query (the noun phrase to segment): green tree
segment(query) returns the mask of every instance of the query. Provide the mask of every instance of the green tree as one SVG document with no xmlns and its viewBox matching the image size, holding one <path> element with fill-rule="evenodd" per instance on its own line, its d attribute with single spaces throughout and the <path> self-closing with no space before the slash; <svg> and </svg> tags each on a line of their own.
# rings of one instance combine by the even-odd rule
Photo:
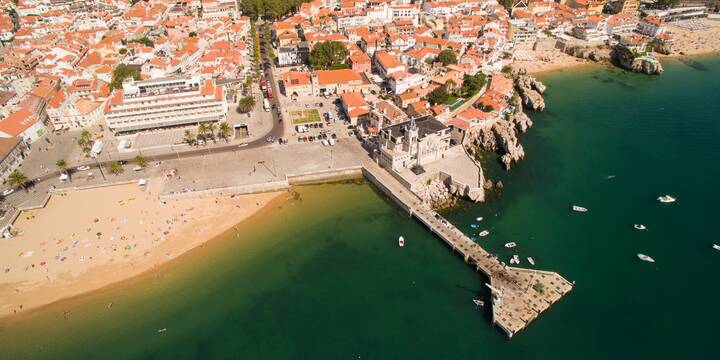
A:
<svg viewBox="0 0 720 360">
<path fill-rule="evenodd" d="M 8 183 L 12 186 L 19 186 L 23 188 L 23 189 L 27 191 L 27 186 L 29 182 L 29 180 L 26 175 L 25 175 L 21 172 L 17 170 L 14 170 L 8 177 Z"/>
<path fill-rule="evenodd" d="M 189 130 L 185 130 L 184 134 L 184 138 L 185 142 L 192 146 L 196 141 L 196 136 Z"/>
<path fill-rule="evenodd" d="M 256 101 L 254 97 L 252 96 L 246 96 L 242 98 L 241 98 L 238 103 L 238 108 L 242 113 L 246 113 L 250 111 L 255 107 Z"/>
<path fill-rule="evenodd" d="M 89 131 L 84 129 L 79 136 L 77 140 L 77 144 L 81 147 L 82 151 L 85 152 L 89 151 L 90 147 L 89 149 L 90 140 L 92 136 L 90 132 Z"/>
<path fill-rule="evenodd" d="M 127 53 L 127 49 L 125 48 L 120 48 L 122 49 L 118 49 L 120 50 L 118 51 L 120 55 L 125 55 Z"/>
<path fill-rule="evenodd" d="M 193 31 L 192 31 L 187 35 L 190 37 L 196 37 L 197 35 L 197 33 Z"/>
<path fill-rule="evenodd" d="M 210 130 L 209 125 L 206 123 L 200 123 L 199 122 L 197 132 L 198 130 L 198 137 L 201 137 L 203 141 L 204 139 L 205 141 L 205 136 Z"/>
<path fill-rule="evenodd" d="M 346 60 L 349 54 L 347 48 L 343 43 L 336 41 L 325 41 L 316 43 L 310 53 L 308 59 L 315 69 L 327 69 L 334 65 L 343 64 Z"/>
<path fill-rule="evenodd" d="M 145 157 L 141 155 L 137 155 L 133 160 L 133 161 L 136 165 L 142 167 L 140 168 L 145 168 L 147 164 L 147 161 Z"/>
<path fill-rule="evenodd" d="M 664 8 L 673 8 L 679 5 L 680 1 L 681 0 L 658 0 L 656 4 Z"/>
<path fill-rule="evenodd" d="M 137 39 L 130 40 L 129 42 L 132 43 L 140 43 L 144 45 L 149 47 L 153 47 L 154 46 L 154 42 L 145 36 L 142 37 Z"/>
<path fill-rule="evenodd" d="M 107 171 L 112 174 L 117 176 L 123 172 L 123 167 L 119 162 L 115 161 L 113 161 L 107 165 Z"/>
<path fill-rule="evenodd" d="M 450 64 L 457 64 L 457 58 L 455 52 L 451 50 L 442 50 L 438 55 L 434 61 L 439 62 L 446 66 Z"/>
<path fill-rule="evenodd" d="M 228 139 L 228 138 L 231 131 L 231 128 L 227 122 L 221 122 L 218 127 L 218 136 L 226 140 L 227 143 Z"/>
<path fill-rule="evenodd" d="M 479 72 L 475 75 L 465 75 L 463 79 L 463 85 L 461 90 L 464 95 L 468 97 L 475 95 L 487 82 L 486 77 L 482 72 Z"/>
<path fill-rule="evenodd" d="M 126 79 L 131 77 L 136 80 L 140 80 L 140 71 L 138 67 L 130 66 L 124 64 L 120 64 L 114 69 L 113 74 L 113 79 L 110 85 L 110 91 L 122 87 L 122 82 Z"/>
<path fill-rule="evenodd" d="M 65 172 L 67 169 L 67 163 L 65 160 L 61 159 L 56 161 L 56 165 L 61 172 Z"/>
<path fill-rule="evenodd" d="M 450 96 L 447 92 L 444 87 L 440 86 L 433 90 L 428 94 L 427 98 L 430 103 L 434 105 L 443 103 L 448 100 Z"/>
</svg>

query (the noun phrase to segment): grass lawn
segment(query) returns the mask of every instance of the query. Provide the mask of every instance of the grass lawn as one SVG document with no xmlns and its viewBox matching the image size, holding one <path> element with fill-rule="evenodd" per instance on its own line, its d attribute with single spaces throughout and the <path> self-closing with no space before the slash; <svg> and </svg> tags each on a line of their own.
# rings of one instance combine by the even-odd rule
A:
<svg viewBox="0 0 720 360">
<path fill-rule="evenodd" d="M 290 114 L 293 124 L 301 124 L 310 123 L 321 122 L 320 112 L 316 109 L 308 109 L 310 110 L 296 111 L 291 111 Z"/>
</svg>

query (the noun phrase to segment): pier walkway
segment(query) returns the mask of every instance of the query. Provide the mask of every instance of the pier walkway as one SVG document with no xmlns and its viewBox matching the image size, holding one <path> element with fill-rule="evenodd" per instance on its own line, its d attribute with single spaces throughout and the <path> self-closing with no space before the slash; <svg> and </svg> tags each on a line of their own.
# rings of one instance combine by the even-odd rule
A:
<svg viewBox="0 0 720 360">
<path fill-rule="evenodd" d="M 492 321 L 504 330 L 509 339 L 524 328 L 563 296 L 572 290 L 573 285 L 557 273 L 539 270 L 508 267 L 497 258 L 489 253 L 425 204 L 390 174 L 368 157 L 362 161 L 364 175 L 369 180 L 397 204 L 422 223 L 443 240 L 455 251 L 461 254 L 466 263 L 470 264 L 489 278 L 489 287 L 492 293 Z"/>
</svg>

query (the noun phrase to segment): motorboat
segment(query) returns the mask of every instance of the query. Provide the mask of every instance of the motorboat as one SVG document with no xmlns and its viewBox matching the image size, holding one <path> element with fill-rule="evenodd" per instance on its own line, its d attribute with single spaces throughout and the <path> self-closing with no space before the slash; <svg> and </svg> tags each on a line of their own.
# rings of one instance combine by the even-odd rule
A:
<svg viewBox="0 0 720 360">
<path fill-rule="evenodd" d="M 712 247 L 717 250 L 720 250 L 720 245 L 716 244 L 712 244 L 714 245 Z"/>
<path fill-rule="evenodd" d="M 404 247 L 405 243 L 405 240 L 403 236 L 400 236 L 398 240 L 398 243 L 399 247 Z"/>
<path fill-rule="evenodd" d="M 517 246 L 515 242 L 510 242 L 503 245 L 507 248 L 513 248 Z"/>
<path fill-rule="evenodd" d="M 531 257 L 527 257 L 527 260 L 531 265 L 535 265 L 535 262 L 533 258 Z"/>
<path fill-rule="evenodd" d="M 653 263 L 656 261 L 651 257 L 643 254 L 638 253 L 637 255 L 640 260 Z"/>
<path fill-rule="evenodd" d="M 609 179 L 613 179 L 617 176 L 615 175 L 609 175 L 605 178 L 609 180 Z"/>
<path fill-rule="evenodd" d="M 473 303 L 478 306 L 484 306 L 484 301 L 483 301 L 479 299 L 473 299 Z"/>
<path fill-rule="evenodd" d="M 158 333 L 162 333 L 168 330 L 165 328 L 164 328 L 157 330 Z"/>
<path fill-rule="evenodd" d="M 480 226 L 476 224 L 471 224 L 470 227 L 473 228 L 477 228 Z"/>
<path fill-rule="evenodd" d="M 589 209 L 580 206 L 574 205 L 573 204 L 572 209 L 573 211 L 578 212 L 587 212 L 588 210 Z"/>
<path fill-rule="evenodd" d="M 479 222 L 483 220 L 483 217 L 477 217 L 476 220 L 477 221 Z"/>
<path fill-rule="evenodd" d="M 645 225 L 641 224 L 634 224 L 633 227 L 638 230 L 647 230 L 647 227 Z"/>
<path fill-rule="evenodd" d="M 482 237 L 484 237 L 490 234 L 491 233 L 487 230 L 482 230 L 484 231 L 481 231 L 478 235 Z"/>
<path fill-rule="evenodd" d="M 520 259 L 519 259 L 518 255 L 513 255 L 513 256 L 510 261 L 510 264 L 518 264 L 520 263 Z"/>
<path fill-rule="evenodd" d="M 677 199 L 669 195 L 665 195 L 657 198 L 657 200 L 661 202 L 662 203 L 674 203 Z"/>
</svg>

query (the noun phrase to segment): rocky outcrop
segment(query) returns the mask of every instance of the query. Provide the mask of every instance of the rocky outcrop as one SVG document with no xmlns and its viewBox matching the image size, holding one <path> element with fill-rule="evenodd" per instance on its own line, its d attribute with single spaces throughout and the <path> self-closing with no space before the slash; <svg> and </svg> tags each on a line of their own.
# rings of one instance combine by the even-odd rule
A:
<svg viewBox="0 0 720 360">
<path fill-rule="evenodd" d="M 565 48 L 564 52 L 569 55 L 582 59 L 590 60 L 595 62 L 606 61 L 610 60 L 610 51 L 606 49 L 598 48 L 591 48 L 573 46 Z"/>
<path fill-rule="evenodd" d="M 510 169 L 513 162 L 516 162 L 524 158 L 524 149 L 521 144 L 519 144 L 516 132 L 514 126 L 511 122 L 503 120 L 498 120 L 492 127 L 497 137 L 501 149 L 503 153 L 501 157 L 501 162 L 505 165 L 506 171 Z"/>
<path fill-rule="evenodd" d="M 664 43 L 657 41 L 655 41 L 650 44 L 655 52 L 665 55 L 670 55 L 672 52 L 672 43 Z"/>
<path fill-rule="evenodd" d="M 544 110 L 545 106 L 544 100 L 541 95 L 545 90 L 545 86 L 533 77 L 526 75 L 519 75 L 515 81 L 517 89 L 523 104 L 533 110 L 540 111 Z"/>
<path fill-rule="evenodd" d="M 421 198 L 425 202 L 429 203 L 432 208 L 439 209 L 450 207 L 454 204 L 456 200 L 452 193 L 450 188 L 443 182 L 438 179 L 431 180 L 426 184 L 421 186 L 414 190 L 417 196 Z M 462 197 L 462 194 L 457 195 Z"/>
<path fill-rule="evenodd" d="M 533 125 L 533 121 L 522 111 L 518 111 L 510 116 L 510 122 L 514 124 L 516 128 L 519 132 L 524 133 Z"/>
<path fill-rule="evenodd" d="M 662 74 L 664 70 L 662 66 L 658 60 L 652 56 L 648 55 L 644 56 L 637 56 L 627 49 L 626 49 L 619 46 L 614 49 L 612 54 L 614 62 L 619 66 L 625 69 L 650 75 Z"/>
</svg>

